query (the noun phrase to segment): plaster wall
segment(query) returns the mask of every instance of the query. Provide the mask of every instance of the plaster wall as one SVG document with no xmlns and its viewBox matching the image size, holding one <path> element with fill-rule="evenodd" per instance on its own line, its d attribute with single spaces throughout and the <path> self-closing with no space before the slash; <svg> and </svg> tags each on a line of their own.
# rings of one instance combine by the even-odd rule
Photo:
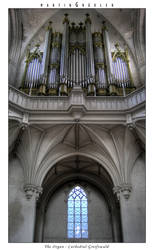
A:
<svg viewBox="0 0 153 250">
<path fill-rule="evenodd" d="M 146 226 L 145 225 L 145 206 L 146 202 L 145 197 L 146 192 L 145 187 L 145 163 L 143 157 L 139 157 L 134 166 L 131 177 L 132 189 L 132 191 L 129 199 L 127 200 L 124 199 L 124 212 L 123 217 L 125 228 L 125 233 L 126 237 L 125 242 L 131 242 L 136 243 L 145 242 L 145 237 L 146 233 L 145 230 Z"/>
<path fill-rule="evenodd" d="M 25 196 L 25 194 L 23 190 L 24 180 L 22 168 L 18 159 L 14 158 L 11 158 L 9 164 L 9 186 L 8 191 L 9 191 L 8 195 L 9 215 L 9 237 L 8 241 L 13 243 L 32 242 L 33 238 L 33 234 L 32 229 L 33 231 L 34 211 L 34 206 L 33 201 L 28 201 Z"/>
</svg>

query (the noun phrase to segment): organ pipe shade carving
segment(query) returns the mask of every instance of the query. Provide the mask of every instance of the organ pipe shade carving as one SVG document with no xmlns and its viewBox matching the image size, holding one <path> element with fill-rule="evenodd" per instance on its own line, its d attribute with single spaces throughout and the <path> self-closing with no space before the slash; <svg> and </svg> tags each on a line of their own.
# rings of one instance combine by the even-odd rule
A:
<svg viewBox="0 0 153 250">
<path fill-rule="evenodd" d="M 41 72 L 42 60 L 42 54 L 39 49 L 39 45 L 37 45 L 35 50 L 33 51 L 35 52 L 29 52 L 26 59 L 26 70 L 23 84 L 25 88 L 29 88 L 36 87 L 39 85 L 40 81 Z"/>
<path fill-rule="evenodd" d="M 87 13 L 85 21 L 78 24 L 73 23 L 69 24 L 68 16 L 66 13 L 63 23 L 63 30 L 62 34 L 58 32 L 53 32 L 50 22 L 46 32 L 44 47 L 44 51 L 41 53 L 38 43 L 35 49 L 30 51 L 29 48 L 26 56 L 26 64 L 22 82 L 21 89 L 27 93 L 31 93 L 26 89 L 35 89 L 35 95 L 42 93 L 45 95 L 68 95 L 68 94 L 74 86 L 81 86 L 85 92 L 91 95 L 110 95 L 112 92 L 118 95 L 123 95 L 123 92 L 119 89 L 123 87 L 128 89 L 129 92 L 134 90 L 134 86 L 130 69 L 128 53 L 127 48 L 122 52 L 118 43 L 115 44 L 116 50 L 112 51 L 109 39 L 109 32 L 105 24 L 103 23 L 102 31 L 100 32 L 91 33 L 91 27 L 92 25 L 90 17 Z"/>
</svg>

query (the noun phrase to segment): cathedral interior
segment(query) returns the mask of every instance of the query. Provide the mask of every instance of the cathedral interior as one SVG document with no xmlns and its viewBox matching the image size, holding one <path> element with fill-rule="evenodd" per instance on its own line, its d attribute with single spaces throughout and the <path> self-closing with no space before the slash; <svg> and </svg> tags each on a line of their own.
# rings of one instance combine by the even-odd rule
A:
<svg viewBox="0 0 153 250">
<path fill-rule="evenodd" d="M 145 135 L 145 90 L 146 80 L 145 71 L 146 67 L 145 58 L 145 9 L 47 9 L 8 9 L 8 47 L 9 60 L 8 64 L 9 136 L 9 168 L 8 175 L 9 237 L 8 241 L 12 243 L 38 242 L 63 243 L 75 242 L 108 243 L 118 242 L 131 243 L 144 243 L 146 239 L 146 198 Z"/>
</svg>

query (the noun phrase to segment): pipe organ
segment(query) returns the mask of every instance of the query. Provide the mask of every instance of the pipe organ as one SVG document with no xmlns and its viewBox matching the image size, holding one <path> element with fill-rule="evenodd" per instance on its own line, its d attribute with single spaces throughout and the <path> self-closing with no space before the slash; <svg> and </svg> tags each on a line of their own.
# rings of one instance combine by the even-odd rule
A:
<svg viewBox="0 0 153 250">
<path fill-rule="evenodd" d="M 28 48 L 26 59 L 26 64 L 20 89 L 26 93 L 32 95 L 53 95 L 55 96 L 68 95 L 72 88 L 79 86 L 84 90 L 87 95 L 95 96 L 108 95 L 123 95 L 123 89 L 127 94 L 131 92 L 135 89 L 132 78 L 129 63 L 128 52 L 126 48 L 123 52 L 120 49 L 119 44 L 115 44 L 115 50 L 111 51 L 110 47 L 109 34 L 104 21 L 103 23 L 101 32 L 91 33 L 91 20 L 89 14 L 86 14 L 85 24 L 81 22 L 77 25 L 74 23 L 69 23 L 68 15 L 66 13 L 63 23 L 63 33 L 56 32 L 54 33 L 51 26 L 53 22 L 49 22 L 46 32 L 44 47 L 44 51 L 41 52 L 37 43 L 35 50 L 30 51 Z"/>
</svg>

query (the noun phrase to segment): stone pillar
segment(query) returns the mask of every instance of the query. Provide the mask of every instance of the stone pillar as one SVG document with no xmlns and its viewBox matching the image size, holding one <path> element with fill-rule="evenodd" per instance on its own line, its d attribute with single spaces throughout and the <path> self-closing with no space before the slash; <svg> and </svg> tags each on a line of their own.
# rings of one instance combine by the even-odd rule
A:
<svg viewBox="0 0 153 250">
<path fill-rule="evenodd" d="M 94 60 L 93 45 L 91 29 L 91 20 L 88 13 L 87 15 L 86 13 L 86 22 L 85 20 L 86 28 L 86 51 L 87 67 L 87 73 L 86 78 L 87 76 L 88 90 L 88 95 L 95 95 L 96 91 L 95 84 L 95 73 Z"/>
<path fill-rule="evenodd" d="M 108 84 L 111 84 L 113 81 L 113 77 L 112 62 L 111 50 L 110 43 L 109 39 L 108 30 L 105 24 L 105 22 L 103 22 L 103 26 L 102 30 L 104 45 L 105 59 L 106 63 L 107 75 Z"/>
<path fill-rule="evenodd" d="M 131 228 L 129 225 L 129 219 L 130 213 L 128 205 L 128 199 L 129 199 L 132 188 L 129 184 L 123 183 L 122 185 L 115 187 L 114 188 L 114 194 L 115 192 L 120 203 L 120 208 L 121 220 L 122 232 L 123 242 L 127 243 L 130 242 L 129 232 Z"/>
<path fill-rule="evenodd" d="M 48 77 L 48 70 L 49 62 L 50 52 L 51 40 L 52 30 L 51 23 L 53 22 L 49 22 L 49 24 L 47 28 L 45 39 L 44 51 L 43 54 L 41 70 L 41 83 L 39 91 L 39 94 L 45 94 L 46 92 L 46 88 Z"/>
<path fill-rule="evenodd" d="M 114 242 L 119 242 L 121 241 L 120 228 L 120 221 L 118 221 L 118 211 L 116 209 L 118 208 L 114 207 L 111 212 L 112 220 L 113 234 Z"/>
<path fill-rule="evenodd" d="M 29 184 L 24 186 L 24 189 L 26 196 L 27 199 L 25 204 L 24 205 L 24 209 L 25 223 L 24 221 L 25 234 L 24 236 L 25 242 L 34 242 L 35 231 L 36 213 L 36 203 L 39 197 L 39 196 L 42 192 L 42 188 L 34 185 Z"/>
<path fill-rule="evenodd" d="M 64 29 L 62 37 L 62 43 L 61 54 L 60 71 L 60 87 L 59 89 L 60 95 L 67 95 L 68 93 L 67 89 L 68 77 L 68 64 L 69 42 L 69 22 L 68 17 L 67 19 L 68 14 L 65 14 L 65 17 L 63 22 L 64 26 Z"/>
</svg>

